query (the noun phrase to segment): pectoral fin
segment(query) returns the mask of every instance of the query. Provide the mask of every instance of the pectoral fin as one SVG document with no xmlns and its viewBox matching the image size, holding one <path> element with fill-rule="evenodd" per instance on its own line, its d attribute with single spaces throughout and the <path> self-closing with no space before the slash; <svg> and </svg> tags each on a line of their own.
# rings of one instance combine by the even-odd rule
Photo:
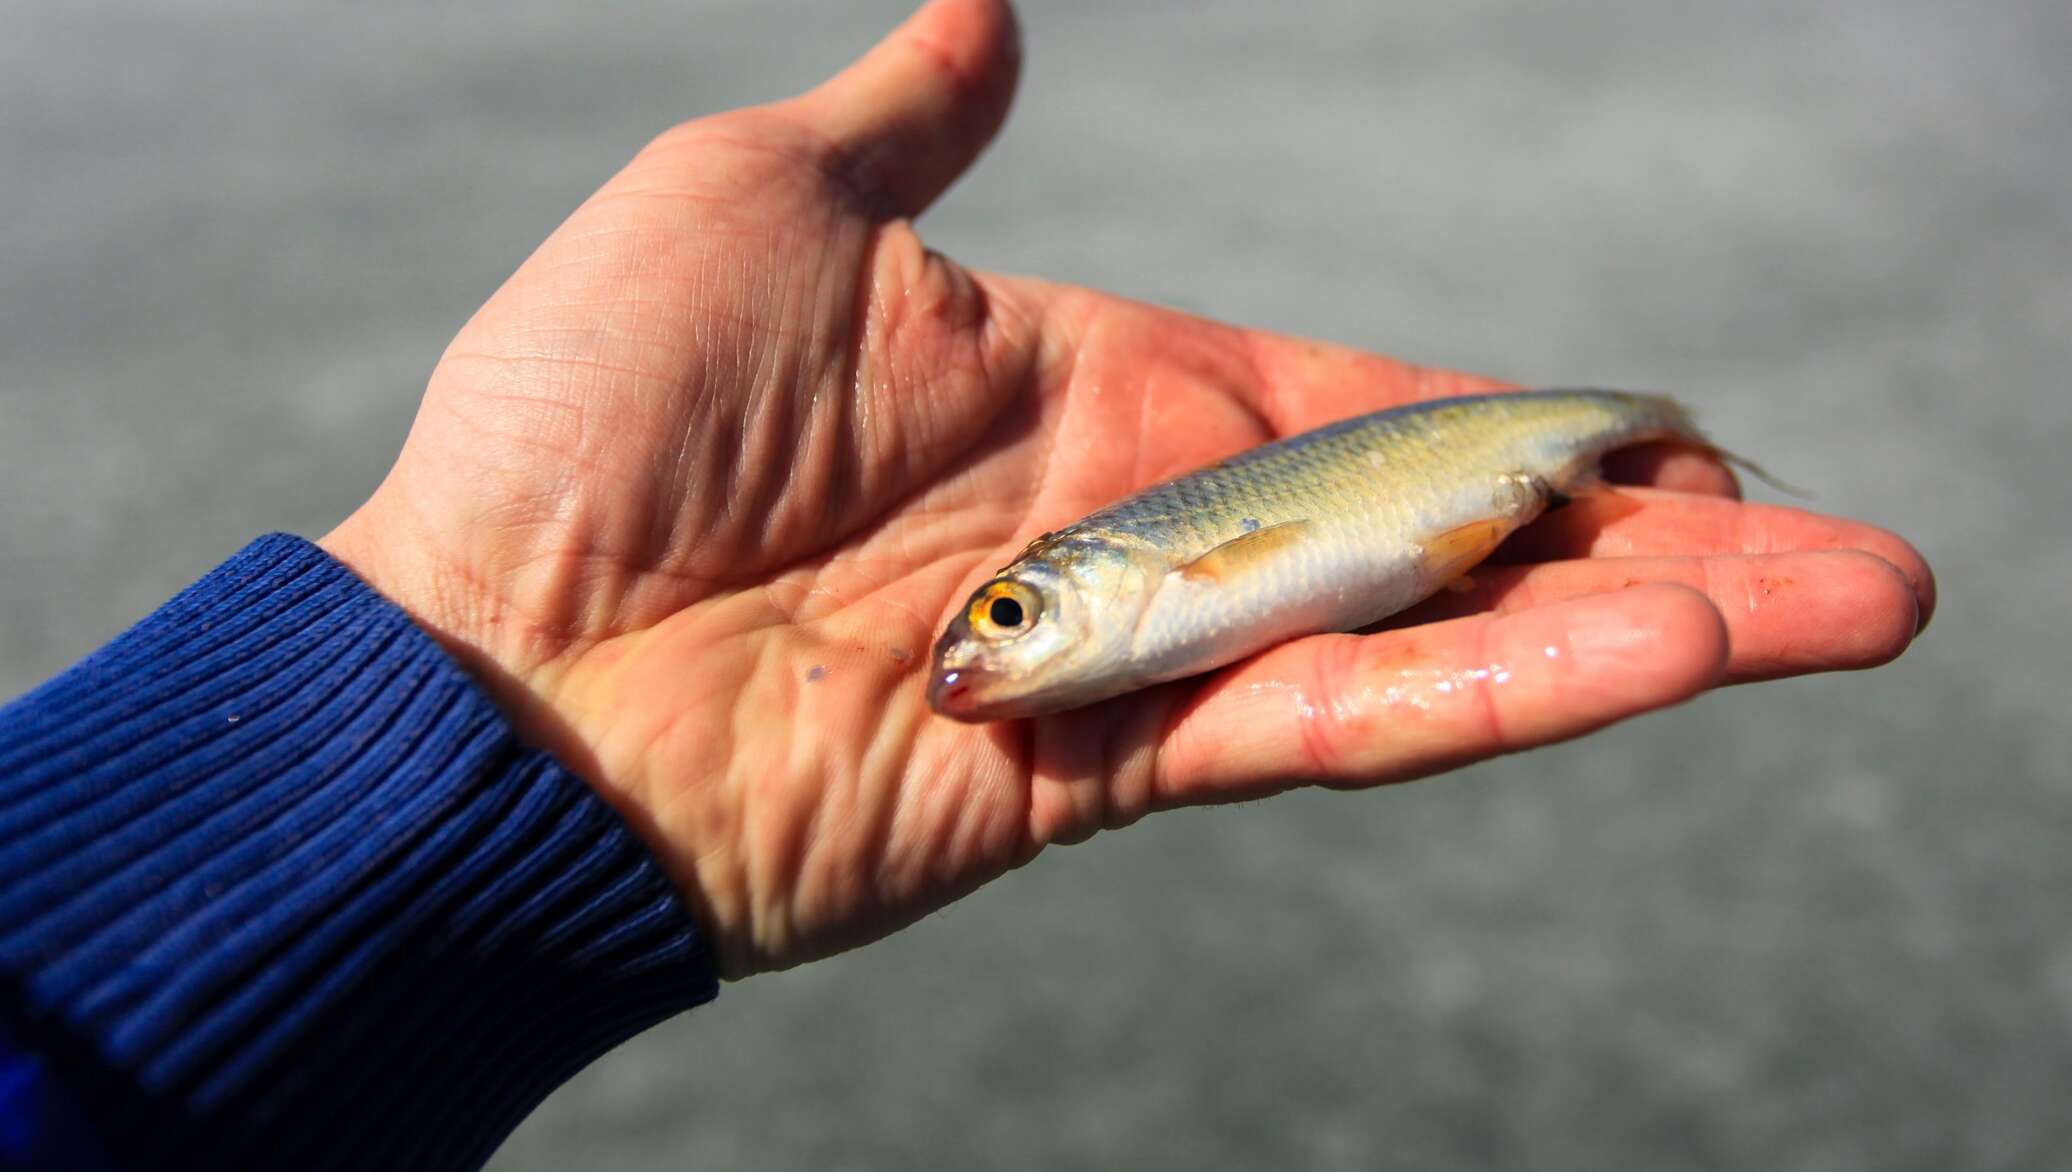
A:
<svg viewBox="0 0 2072 1172">
<path fill-rule="evenodd" d="M 1501 542 L 1507 534 L 1506 524 L 1498 519 L 1473 522 L 1444 532 L 1421 543 L 1423 571 L 1431 578 L 1449 583 L 1488 556 Z"/>
<path fill-rule="evenodd" d="M 1310 528 L 1310 521 L 1295 520 L 1262 527 L 1217 545 L 1191 561 L 1176 568 L 1177 572 L 1188 579 L 1216 582 L 1226 581 L 1262 564 L 1273 555 L 1301 539 Z"/>
</svg>

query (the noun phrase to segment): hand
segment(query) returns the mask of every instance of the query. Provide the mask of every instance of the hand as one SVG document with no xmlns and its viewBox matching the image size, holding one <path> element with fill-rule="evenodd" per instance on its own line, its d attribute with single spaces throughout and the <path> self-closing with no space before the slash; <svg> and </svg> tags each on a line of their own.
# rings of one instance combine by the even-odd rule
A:
<svg viewBox="0 0 2072 1172">
<path fill-rule="evenodd" d="M 1899 538 L 1853 522 L 1736 501 L 1724 470 L 1692 454 L 1640 453 L 1613 471 L 1651 485 L 1556 513 L 1510 546 L 1531 560 L 1479 572 L 1472 593 L 1444 596 L 1383 634 L 1305 638 L 1220 672 L 1051 718 L 973 727 L 932 716 L 922 696 L 928 651 L 947 614 L 1027 540 L 1142 486 L 1254 444 L 1396 402 L 1487 389 L 1492 383 L 1307 341 L 1246 331 L 1079 289 L 971 271 L 923 248 L 909 222 L 975 158 L 1005 115 L 1019 60 L 1011 16 L 1002 0 L 937 0 L 850 69 L 804 97 L 682 125 L 662 135 L 572 215 L 461 332 L 433 374 L 417 422 L 390 477 L 325 545 L 412 613 L 492 689 L 527 734 L 587 778 L 630 819 L 689 897 L 730 978 L 797 963 L 881 936 L 1057 844 L 1169 807 L 1256 797 L 1302 783 L 1370 787 L 1573 736 L 1728 682 L 1879 664 L 1904 649 L 1933 600 L 1928 568 Z"/>
</svg>

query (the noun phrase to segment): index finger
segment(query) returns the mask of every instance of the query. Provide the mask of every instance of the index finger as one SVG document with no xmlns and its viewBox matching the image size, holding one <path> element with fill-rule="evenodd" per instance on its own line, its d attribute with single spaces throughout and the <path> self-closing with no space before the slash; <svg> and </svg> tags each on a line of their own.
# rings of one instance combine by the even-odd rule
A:
<svg viewBox="0 0 2072 1172">
<path fill-rule="evenodd" d="M 1213 677 L 1168 725 L 1154 766 L 1153 805 L 1178 806 L 1255 798 L 1308 782 L 1358 788 L 1414 778 L 1484 758 L 1575 737 L 1623 718 L 1683 701 L 1721 680 L 1729 647 L 1721 615 L 1703 594 L 1682 585 L 1653 584 L 1512 613 L 1481 615 L 1369 636 L 1329 635 L 1300 639 Z"/>
</svg>

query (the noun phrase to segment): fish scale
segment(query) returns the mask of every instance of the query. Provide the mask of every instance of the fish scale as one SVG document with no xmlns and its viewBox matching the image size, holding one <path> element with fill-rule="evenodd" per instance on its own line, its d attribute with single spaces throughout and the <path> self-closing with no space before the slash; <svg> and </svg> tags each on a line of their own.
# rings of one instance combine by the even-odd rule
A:
<svg viewBox="0 0 2072 1172">
<path fill-rule="evenodd" d="M 1663 396 L 1600 390 L 1547 390 L 1470 396 L 1408 405 L 1347 420 L 1251 450 L 1142 491 L 1035 542 L 978 593 L 938 645 L 935 696 L 948 714 L 980 718 L 1056 710 L 1204 671 L 1300 635 L 1363 627 L 1412 605 L 1443 587 L 1543 510 L 1552 494 L 1574 492 L 1608 451 L 1650 440 L 1673 440 L 1712 450 L 1680 405 Z M 990 623 L 983 608 L 1005 591 L 1027 623 L 1011 630 Z M 940 700 L 952 694 L 966 698 L 968 713 Z M 955 673 L 963 691 L 940 680 Z"/>
</svg>

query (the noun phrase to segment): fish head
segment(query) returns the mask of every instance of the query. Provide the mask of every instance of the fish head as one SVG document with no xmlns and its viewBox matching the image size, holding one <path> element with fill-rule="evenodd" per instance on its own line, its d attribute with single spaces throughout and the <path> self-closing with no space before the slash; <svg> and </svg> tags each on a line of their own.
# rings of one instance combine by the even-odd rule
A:
<svg viewBox="0 0 2072 1172">
<path fill-rule="evenodd" d="M 935 645 L 927 699 L 938 713 L 966 721 L 1009 719 L 1074 707 L 1124 690 L 1114 682 L 1127 659 L 1132 634 L 1152 592 L 1156 568 L 1144 553 L 1109 541 L 1083 540 L 1031 552 L 974 591 Z"/>
</svg>

